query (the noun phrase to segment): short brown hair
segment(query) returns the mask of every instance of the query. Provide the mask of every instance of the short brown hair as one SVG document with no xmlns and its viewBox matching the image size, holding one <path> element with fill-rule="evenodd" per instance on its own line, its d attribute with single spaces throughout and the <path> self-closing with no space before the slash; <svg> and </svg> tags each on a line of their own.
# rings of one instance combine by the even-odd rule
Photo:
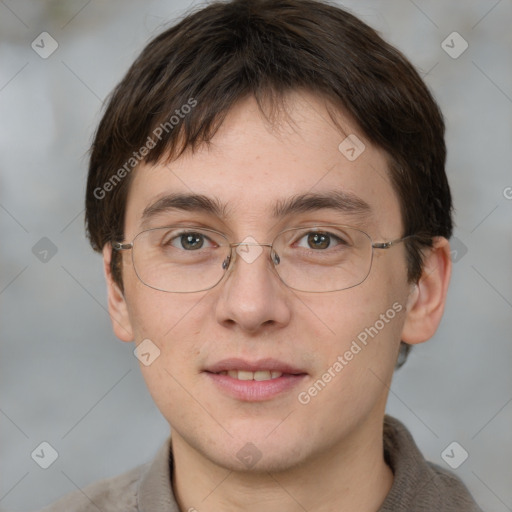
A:
<svg viewBox="0 0 512 512">
<path fill-rule="evenodd" d="M 263 112 L 263 104 L 273 106 L 288 92 L 301 88 L 317 94 L 343 109 L 355 120 L 365 137 L 388 153 L 390 178 L 399 198 L 405 235 L 417 235 L 406 241 L 409 281 L 418 281 L 422 270 L 422 248 L 431 246 L 434 235 L 450 238 L 452 231 L 452 202 L 444 166 L 446 157 L 443 117 L 433 97 L 415 69 L 399 51 L 387 43 L 371 28 L 350 13 L 336 6 L 313 0 L 234 0 L 229 2 L 215 2 L 191 14 L 150 42 L 133 64 L 112 94 L 92 145 L 86 197 L 86 225 L 92 247 L 99 252 L 107 242 L 123 240 L 126 202 L 132 168 L 140 161 L 153 163 L 165 158 L 176 158 L 187 148 L 194 149 L 212 138 L 228 112 L 235 103 L 251 95 L 255 97 Z M 114 253 L 112 264 L 114 278 L 121 285 L 120 271 Z M 150 138 L 152 142 L 150 151 L 141 157 L 139 150 L 147 145 Z M 180 115 L 183 105 L 191 105 L 191 100 L 196 103 L 184 116 Z M 155 140 L 154 133 L 162 125 L 169 128 Z M 179 120 L 175 130 L 170 120 L 173 115 Z"/>
</svg>

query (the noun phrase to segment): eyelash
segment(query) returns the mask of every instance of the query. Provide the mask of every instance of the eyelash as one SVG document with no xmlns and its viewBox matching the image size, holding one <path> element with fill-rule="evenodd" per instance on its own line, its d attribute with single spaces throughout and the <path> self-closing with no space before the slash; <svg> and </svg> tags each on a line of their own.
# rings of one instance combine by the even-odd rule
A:
<svg viewBox="0 0 512 512">
<path fill-rule="evenodd" d="M 337 242 L 335 246 L 348 246 L 350 242 L 333 233 L 328 231 L 313 230 L 311 231 L 305 231 L 298 237 L 291 242 L 295 244 L 313 234 L 323 235 L 329 237 L 329 247 L 330 249 L 333 242 Z M 167 233 L 162 239 L 162 241 L 169 235 L 173 235 L 166 242 L 161 242 L 161 245 L 166 246 L 175 246 L 172 242 L 183 239 L 184 236 L 189 235 L 195 235 L 201 238 L 204 244 L 205 239 L 217 246 L 217 244 L 206 235 L 199 230 L 195 231 L 190 229 L 177 232 Z M 316 250 L 311 248 L 310 248 L 310 250 Z M 202 244 L 200 248 L 203 248 Z"/>
</svg>

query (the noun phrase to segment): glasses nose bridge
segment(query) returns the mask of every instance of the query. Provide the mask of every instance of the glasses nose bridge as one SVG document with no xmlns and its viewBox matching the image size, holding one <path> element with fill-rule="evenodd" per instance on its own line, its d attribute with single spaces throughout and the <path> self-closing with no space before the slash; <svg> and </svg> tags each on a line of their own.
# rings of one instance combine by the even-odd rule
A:
<svg viewBox="0 0 512 512">
<path fill-rule="evenodd" d="M 228 264 L 229 267 L 233 268 L 233 264 L 235 259 L 237 259 L 238 252 L 237 249 L 242 246 L 253 247 L 270 247 L 270 259 L 274 265 L 274 266 L 281 261 L 277 256 L 278 261 L 274 260 L 276 259 L 272 257 L 273 252 L 275 252 L 274 246 L 274 242 L 270 243 L 247 242 L 243 242 L 229 243 L 230 252 L 228 258 L 229 261 Z M 232 254 L 235 253 L 236 255 Z"/>
<path fill-rule="evenodd" d="M 243 242 L 233 243 L 229 243 L 230 251 L 230 257 L 232 257 L 234 251 L 236 254 L 238 248 L 242 246 L 253 247 L 269 247 L 271 250 L 270 255 L 272 255 L 273 250 L 275 253 L 274 246 L 274 242 L 272 243 L 267 243 L 249 242 L 245 242 L 241 241 Z"/>
<path fill-rule="evenodd" d="M 230 243 L 229 245 L 232 249 L 235 248 L 242 246 L 255 246 L 268 247 L 272 248 L 273 247 L 273 243 L 268 243 L 248 242 L 239 242 L 237 243 Z"/>
</svg>

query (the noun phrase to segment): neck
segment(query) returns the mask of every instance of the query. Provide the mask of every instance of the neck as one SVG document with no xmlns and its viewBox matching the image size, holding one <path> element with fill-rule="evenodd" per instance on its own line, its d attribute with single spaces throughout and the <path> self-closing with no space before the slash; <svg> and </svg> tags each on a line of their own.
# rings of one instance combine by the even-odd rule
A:
<svg viewBox="0 0 512 512">
<path fill-rule="evenodd" d="M 348 439 L 298 466 L 279 472 L 235 472 L 219 466 L 188 445 L 182 437 L 174 431 L 172 435 L 173 456 L 174 460 L 173 485 L 175 496 L 182 512 L 219 512 L 236 510 L 259 511 L 263 508 L 268 512 L 284 512 L 302 510 L 310 512 L 344 511 L 377 512 L 392 486 L 393 476 L 391 469 L 384 462 L 383 451 L 382 421 L 360 425 Z"/>
</svg>

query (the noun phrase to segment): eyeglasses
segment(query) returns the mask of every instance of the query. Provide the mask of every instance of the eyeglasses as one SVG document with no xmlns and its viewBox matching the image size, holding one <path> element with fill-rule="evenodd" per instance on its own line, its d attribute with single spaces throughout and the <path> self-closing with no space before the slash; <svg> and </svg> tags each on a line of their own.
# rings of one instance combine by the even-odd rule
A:
<svg viewBox="0 0 512 512">
<path fill-rule="evenodd" d="M 271 244 L 265 243 L 260 244 L 250 237 L 239 243 L 230 243 L 225 235 L 215 230 L 188 226 L 171 226 L 148 229 L 137 234 L 131 243 L 112 242 L 113 249 L 119 251 L 131 250 L 134 270 L 142 283 L 157 290 L 174 293 L 191 293 L 209 290 L 219 284 L 232 265 L 237 255 L 250 264 L 263 253 L 262 247 L 269 247 L 272 268 L 283 283 L 294 290 L 313 293 L 337 291 L 354 287 L 362 283 L 370 273 L 374 249 L 388 249 L 408 238 L 404 237 L 392 241 L 374 243 L 368 234 L 356 228 L 342 225 L 321 225 L 286 229 L 279 233 Z"/>
</svg>

